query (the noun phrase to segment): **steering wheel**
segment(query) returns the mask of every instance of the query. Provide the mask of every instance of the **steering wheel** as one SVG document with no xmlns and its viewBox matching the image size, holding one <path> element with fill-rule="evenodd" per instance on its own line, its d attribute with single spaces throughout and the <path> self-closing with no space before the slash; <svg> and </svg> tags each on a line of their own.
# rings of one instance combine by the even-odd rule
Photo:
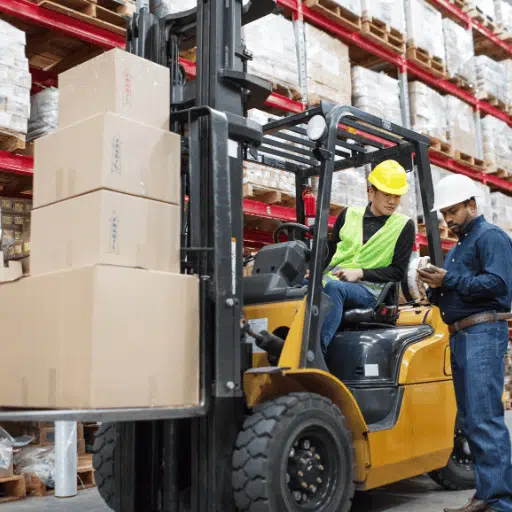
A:
<svg viewBox="0 0 512 512">
<path fill-rule="evenodd" d="M 300 240 L 296 235 L 297 231 L 304 233 L 311 233 L 310 227 L 299 223 L 293 222 L 285 222 L 276 228 L 273 234 L 273 239 L 274 243 L 279 243 L 279 236 L 284 230 L 288 235 L 289 239 L 294 241 L 296 240 Z"/>
</svg>

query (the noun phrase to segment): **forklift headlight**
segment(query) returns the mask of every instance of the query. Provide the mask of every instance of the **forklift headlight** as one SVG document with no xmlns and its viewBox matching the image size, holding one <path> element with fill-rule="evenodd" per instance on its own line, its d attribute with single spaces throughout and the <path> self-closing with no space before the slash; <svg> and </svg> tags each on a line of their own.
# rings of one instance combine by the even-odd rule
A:
<svg viewBox="0 0 512 512">
<path fill-rule="evenodd" d="M 310 140 L 315 142 L 321 140 L 327 133 L 327 124 L 324 117 L 320 115 L 316 115 L 312 117 L 307 126 L 307 134 Z"/>
</svg>

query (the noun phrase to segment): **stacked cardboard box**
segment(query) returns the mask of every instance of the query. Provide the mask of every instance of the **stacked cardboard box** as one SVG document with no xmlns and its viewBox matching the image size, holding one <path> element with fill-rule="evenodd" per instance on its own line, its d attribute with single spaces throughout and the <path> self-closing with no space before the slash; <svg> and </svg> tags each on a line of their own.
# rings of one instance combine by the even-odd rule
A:
<svg viewBox="0 0 512 512">
<path fill-rule="evenodd" d="M 474 46 L 471 32 L 464 27 L 447 18 L 443 18 L 443 29 L 445 49 L 445 61 L 448 74 L 451 78 L 458 77 L 465 79 L 470 84 L 474 84 L 475 80 Z"/>
<path fill-rule="evenodd" d="M 411 123 L 412 129 L 416 131 L 441 140 L 446 142 L 447 136 L 447 125 L 445 97 L 421 82 L 416 81 L 409 84 Z"/>
<path fill-rule="evenodd" d="M 483 14 L 490 22 L 496 19 L 495 5 L 495 0 L 467 0 L 467 7 L 470 12 L 477 10 L 479 14 Z"/>
<path fill-rule="evenodd" d="M 512 170 L 512 129 L 505 122 L 491 116 L 487 116 L 481 120 L 484 161 L 494 168 L 501 168 L 507 170 Z"/>
<path fill-rule="evenodd" d="M 70 408 L 185 406 L 196 404 L 199 399 L 198 368 L 198 282 L 195 276 L 179 275 L 179 208 L 180 138 L 168 131 L 170 78 L 168 69 L 117 49 L 106 53 L 60 75 L 59 130 L 36 141 L 32 225 L 31 277 L 0 286 L 0 315 L 6 340 L 17 339 L 17 344 L 6 343 L 0 377 L 0 404 L 4 406 Z M 18 305 L 24 303 L 22 322 L 13 322 L 20 314 Z"/>
<path fill-rule="evenodd" d="M 4 21 L 0 19 L 0 134 L 5 133 L 12 134 L 24 142 L 27 131 L 27 125 L 30 112 L 30 100 L 31 78 L 28 61 L 25 54 L 26 38 L 25 33 Z"/>
<path fill-rule="evenodd" d="M 493 192 L 491 195 L 491 201 L 492 217 L 490 217 L 491 221 L 492 222 L 500 227 L 512 237 L 512 199 L 511 197 L 499 192 Z"/>
<path fill-rule="evenodd" d="M 371 18 L 375 18 L 386 24 L 389 27 L 398 31 L 403 34 L 405 34 L 405 19 L 404 0 L 362 0 L 362 6 L 363 16 Z"/>
<path fill-rule="evenodd" d="M 496 99 L 507 105 L 508 99 L 508 77 L 503 71 L 503 64 L 492 59 L 485 55 L 480 55 L 474 58 L 476 77 L 476 82 L 475 84 L 477 97 L 487 99 L 487 98 Z"/>
<path fill-rule="evenodd" d="M 445 53 L 443 31 L 443 25 L 441 12 L 431 5 L 425 0 L 405 0 L 406 21 L 408 44 L 417 48 L 421 48 L 432 56 L 444 60 Z"/>
<path fill-rule="evenodd" d="M 471 156 L 476 156 L 477 140 L 476 129 L 474 117 L 474 112 L 472 106 L 453 96 L 445 96 L 447 111 L 448 135 L 448 139 L 454 151 L 458 151 Z"/>
</svg>

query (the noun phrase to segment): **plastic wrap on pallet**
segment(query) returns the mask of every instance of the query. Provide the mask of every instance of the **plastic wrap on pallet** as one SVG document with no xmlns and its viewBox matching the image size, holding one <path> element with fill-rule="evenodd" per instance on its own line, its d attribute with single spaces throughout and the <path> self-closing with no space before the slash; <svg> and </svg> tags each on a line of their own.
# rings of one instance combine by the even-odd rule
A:
<svg viewBox="0 0 512 512">
<path fill-rule="evenodd" d="M 467 0 L 469 10 L 476 9 L 485 16 L 492 21 L 496 20 L 495 5 L 495 0 Z"/>
<path fill-rule="evenodd" d="M 331 203 L 341 206 L 366 206 L 368 203 L 367 183 L 364 168 L 356 168 L 341 171 L 334 173 L 333 177 L 331 195 Z"/>
<path fill-rule="evenodd" d="M 399 85 L 398 81 L 384 73 L 378 73 L 362 67 L 357 66 L 352 69 L 352 87 L 353 105 L 366 112 L 399 125 L 402 125 Z"/>
<path fill-rule="evenodd" d="M 306 50 L 307 54 L 308 96 L 308 104 L 316 104 L 320 100 L 328 100 L 341 105 L 351 105 L 351 82 L 348 78 L 351 70 L 348 47 L 338 39 L 323 31 L 309 24 L 305 24 Z"/>
<path fill-rule="evenodd" d="M 505 0 L 494 0 L 495 14 L 495 20 L 498 25 L 502 27 L 504 31 L 508 33 L 512 33 L 512 4 Z"/>
<path fill-rule="evenodd" d="M 459 151 L 471 156 L 476 156 L 477 140 L 473 108 L 468 104 L 457 98 L 452 96 L 445 96 L 447 111 L 448 135 L 448 140 L 454 151 Z"/>
<path fill-rule="evenodd" d="M 197 5 L 197 0 L 151 0 L 150 3 L 151 12 L 153 12 L 158 18 L 164 17 L 170 14 L 174 14 L 195 8 Z"/>
<path fill-rule="evenodd" d="M 487 116 L 481 120 L 484 160 L 494 167 L 508 170 L 512 170 L 512 130 L 505 122 L 491 116 Z"/>
<path fill-rule="evenodd" d="M 243 38 L 248 49 L 253 55 L 253 60 L 248 61 L 248 72 L 256 75 L 273 83 L 295 91 L 299 90 L 298 68 L 295 36 L 292 22 L 283 16 L 271 14 L 249 24 L 243 27 Z"/>
<path fill-rule="evenodd" d="M 409 217 L 414 220 L 415 224 L 417 224 L 418 214 L 418 203 L 416 193 L 416 176 L 414 172 L 407 172 L 407 182 L 409 186 L 408 193 L 401 197 L 400 205 L 397 210 L 398 212 L 408 216 Z"/>
<path fill-rule="evenodd" d="M 31 113 L 28 125 L 27 141 L 33 140 L 47 134 L 57 130 L 58 126 L 58 108 L 59 92 L 57 88 L 48 88 L 36 94 L 31 97 Z"/>
<path fill-rule="evenodd" d="M 507 60 L 500 61 L 507 84 L 507 104 L 512 106 L 512 59 L 505 59 Z"/>
<path fill-rule="evenodd" d="M 503 71 L 503 64 L 492 59 L 484 54 L 474 57 L 476 77 L 475 85 L 477 97 L 486 99 L 488 94 L 505 103 L 508 101 L 508 89 L 509 87 L 507 75 Z"/>
<path fill-rule="evenodd" d="M 444 60 L 445 53 L 444 46 L 442 13 L 424 0 L 406 0 L 405 4 L 407 35 L 408 43 L 429 52 L 431 56 L 440 58 Z"/>
<path fill-rule="evenodd" d="M 19 475 L 28 474 L 34 475 L 40 479 L 42 483 L 49 487 L 54 487 L 55 469 L 55 452 L 53 444 L 52 446 L 27 446 L 14 456 L 14 472 Z"/>
<path fill-rule="evenodd" d="M 381 21 L 390 27 L 397 30 L 403 34 L 405 34 L 405 17 L 404 0 L 362 0 L 362 6 L 363 16 L 371 18 L 375 18 Z"/>
<path fill-rule="evenodd" d="M 413 130 L 429 136 L 437 138 L 443 141 L 447 141 L 447 125 L 445 97 L 421 82 L 416 81 L 409 84 L 411 124 Z"/>
<path fill-rule="evenodd" d="M 505 231 L 512 237 L 512 197 L 511 197 L 499 192 L 493 192 L 491 195 L 491 209 L 492 213 L 488 220 L 502 228 Z"/>
<path fill-rule="evenodd" d="M 26 38 L 25 33 L 4 21 L 0 19 L 0 131 L 5 130 L 25 134 L 27 130 L 27 120 L 30 114 L 30 92 L 31 82 L 28 63 L 25 53 Z"/>
<path fill-rule="evenodd" d="M 475 78 L 474 46 L 471 32 L 446 17 L 443 21 L 443 29 L 445 49 L 445 61 L 448 73 L 450 77 L 461 77 L 467 80 L 470 84 L 474 84 Z"/>
</svg>

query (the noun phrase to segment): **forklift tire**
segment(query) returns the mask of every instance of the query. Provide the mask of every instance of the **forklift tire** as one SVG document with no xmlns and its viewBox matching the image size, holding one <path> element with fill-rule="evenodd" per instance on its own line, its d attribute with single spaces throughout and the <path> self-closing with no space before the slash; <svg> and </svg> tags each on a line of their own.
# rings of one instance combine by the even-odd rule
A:
<svg viewBox="0 0 512 512">
<path fill-rule="evenodd" d="M 114 474 L 116 432 L 116 423 L 102 423 L 96 433 L 93 448 L 93 467 L 95 470 L 95 480 L 99 494 L 103 499 L 108 507 L 114 510 L 115 485 Z"/>
<path fill-rule="evenodd" d="M 318 512 L 349 512 L 355 491 L 355 455 L 351 433 L 346 426 L 341 411 L 329 400 L 314 393 L 293 393 L 265 402 L 254 408 L 252 414 L 246 417 L 242 429 L 237 438 L 232 461 L 233 467 L 232 481 L 235 503 L 240 511 L 255 512 L 297 512 L 305 510 L 314 510 Z"/>
<path fill-rule="evenodd" d="M 447 464 L 444 468 L 429 473 L 430 477 L 438 484 L 448 490 L 456 491 L 463 490 L 474 489 L 476 485 L 474 469 L 474 462 L 469 450 L 466 439 L 461 429 L 457 424 L 454 440 L 454 448 Z"/>
</svg>

